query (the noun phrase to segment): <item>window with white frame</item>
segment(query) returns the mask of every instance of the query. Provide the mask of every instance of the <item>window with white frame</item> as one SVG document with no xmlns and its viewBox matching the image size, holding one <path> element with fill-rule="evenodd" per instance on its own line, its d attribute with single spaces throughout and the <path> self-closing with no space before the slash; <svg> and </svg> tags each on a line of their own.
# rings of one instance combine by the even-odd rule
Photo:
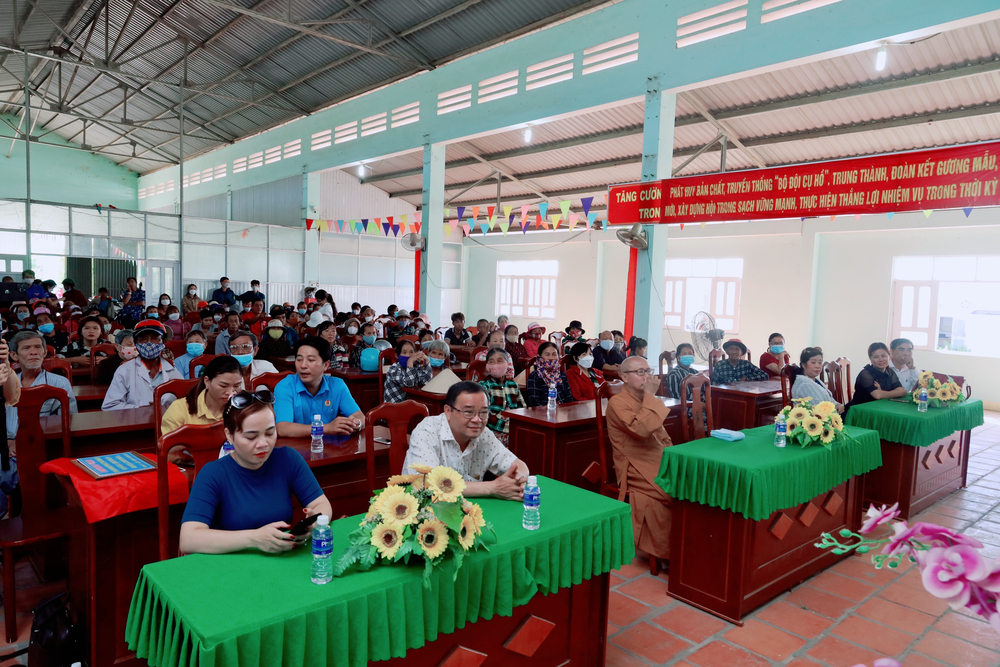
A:
<svg viewBox="0 0 1000 667">
<path fill-rule="evenodd" d="M 696 314 L 703 311 L 711 315 L 715 320 L 717 327 L 729 333 L 739 332 L 740 295 L 743 266 L 743 258 L 671 258 L 666 261 L 663 299 L 664 303 L 664 326 L 689 331 Z"/>
<path fill-rule="evenodd" d="M 558 260 L 534 260 L 530 261 L 497 261 L 496 300 L 497 315 L 508 314 L 513 317 L 524 317 L 542 320 L 554 320 L 556 316 L 556 286 L 559 268 Z"/>
<path fill-rule="evenodd" d="M 940 256 L 894 257 L 890 322 L 890 338 L 909 338 L 916 349 L 933 350 L 987 357 L 1000 357 L 995 343 L 1000 337 L 1000 255 L 987 256 Z"/>
</svg>

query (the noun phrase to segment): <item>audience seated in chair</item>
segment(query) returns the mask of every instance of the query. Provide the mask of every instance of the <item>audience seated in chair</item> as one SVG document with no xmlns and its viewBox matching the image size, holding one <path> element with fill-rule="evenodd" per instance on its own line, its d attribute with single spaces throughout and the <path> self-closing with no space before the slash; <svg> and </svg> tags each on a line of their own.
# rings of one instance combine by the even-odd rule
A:
<svg viewBox="0 0 1000 667">
<path fill-rule="evenodd" d="M 506 346 L 505 335 L 501 329 L 495 329 L 486 337 L 485 348 L 487 349 L 477 350 L 472 361 L 485 361 L 487 356 L 493 349 L 498 348 L 504 350 L 505 355 L 508 366 L 508 378 L 513 379 L 515 374 L 514 360 L 506 350 Z"/>
<path fill-rule="evenodd" d="M 527 353 L 527 357 L 537 357 L 540 353 L 539 349 L 542 343 L 542 336 L 545 332 L 545 328 L 536 322 L 530 322 L 526 330 L 522 343 Z"/>
<path fill-rule="evenodd" d="M 272 363 L 264 359 L 255 358 L 258 352 L 258 340 L 255 334 L 246 330 L 241 330 L 230 338 L 230 355 L 237 360 L 242 369 L 243 381 L 239 389 L 248 388 L 252 390 L 256 388 L 251 384 L 254 378 L 266 373 L 277 373 L 277 370 Z"/>
<path fill-rule="evenodd" d="M 107 392 L 102 406 L 103 410 L 127 409 L 151 405 L 153 398 L 153 391 L 156 386 L 171 379 L 183 379 L 181 373 L 169 362 L 161 357 L 165 348 L 164 343 L 164 328 L 157 320 L 145 320 L 137 323 L 134 335 L 138 357 L 122 363 L 116 371 Z"/>
<path fill-rule="evenodd" d="M 594 399 L 596 388 L 605 382 L 603 373 L 599 370 L 593 368 L 594 356 L 589 344 L 580 340 L 570 347 L 566 360 L 566 375 L 573 398 L 578 401 Z"/>
<path fill-rule="evenodd" d="M 741 358 L 748 352 L 746 347 L 739 339 L 731 339 L 722 346 L 727 358 L 715 364 L 711 380 L 713 385 L 724 384 L 731 384 L 743 381 L 763 381 L 769 379 L 768 374 L 752 364 L 749 360 Z"/>
<path fill-rule="evenodd" d="M 203 331 L 191 329 L 185 337 L 185 353 L 175 358 L 173 364 L 184 379 L 190 379 L 190 362 L 205 353 L 207 348 L 207 338 Z M 204 367 L 199 366 L 195 368 L 196 378 Z"/>
<path fill-rule="evenodd" d="M 376 329 L 374 324 L 370 322 L 365 322 L 360 329 L 361 338 L 354 346 L 350 354 L 349 361 L 350 368 L 361 368 L 361 355 L 364 350 L 374 348 L 376 339 Z"/>
<path fill-rule="evenodd" d="M 594 348 L 593 352 L 594 358 L 593 368 L 605 372 L 609 371 L 618 372 L 620 365 L 626 357 L 623 351 L 616 346 L 615 334 L 611 330 L 607 330 L 600 333 L 598 346 Z"/>
<path fill-rule="evenodd" d="M 488 397 L 490 414 L 488 419 L 487 426 L 506 447 L 509 437 L 509 420 L 501 414 L 504 410 L 522 408 L 527 407 L 517 384 L 513 379 L 509 356 L 502 347 L 494 347 L 488 351 L 484 360 L 486 376 L 478 382 L 486 392 Z"/>
<path fill-rule="evenodd" d="M 890 352 L 886 345 L 880 342 L 874 342 L 868 348 L 869 363 L 858 374 L 855 382 L 853 396 L 848 406 L 858 405 L 878 400 L 894 398 L 900 398 L 907 395 L 908 391 L 902 384 L 898 375 L 890 365 Z"/>
<path fill-rule="evenodd" d="M 669 397 L 680 400 L 681 396 L 681 383 L 686 378 L 699 372 L 691 367 L 694 363 L 695 359 L 693 346 L 688 343 L 681 343 L 676 350 L 676 356 L 677 364 L 667 372 L 667 385 Z M 691 396 L 687 396 L 688 401 L 693 400 Z"/>
<path fill-rule="evenodd" d="M 329 364 L 331 346 L 323 339 L 315 336 L 301 339 L 294 349 L 296 373 L 285 378 L 275 387 L 274 396 L 278 434 L 283 437 L 310 437 L 310 428 L 314 415 L 319 415 L 324 425 L 324 433 L 332 435 L 350 435 L 363 429 L 364 416 L 342 379 L 325 374 Z"/>
<path fill-rule="evenodd" d="M 167 434 L 187 424 L 212 424 L 222 419 L 222 411 L 230 397 L 238 392 L 242 381 L 242 370 L 238 362 L 232 356 L 217 356 L 208 364 L 198 382 L 183 399 L 175 400 L 165 412 L 161 422 L 161 434 Z"/>
<path fill-rule="evenodd" d="M 547 406 L 549 386 L 555 384 L 558 404 L 574 402 L 567 375 L 562 369 L 557 344 L 550 342 L 544 342 L 539 347 L 539 355 L 535 363 L 535 369 L 529 375 L 526 382 L 526 400 L 529 407 Z"/>
<path fill-rule="evenodd" d="M 827 386 L 818 378 L 823 368 L 823 352 L 817 348 L 810 347 L 804 349 L 800 355 L 800 367 L 797 371 L 792 390 L 792 399 L 810 398 L 813 406 L 824 401 L 829 401 L 836 405 L 837 412 L 843 414 L 846 406 L 837 402 Z"/>
<path fill-rule="evenodd" d="M 759 365 L 760 369 L 769 375 L 769 379 L 779 379 L 781 370 L 786 364 L 790 363 L 790 357 L 785 350 L 784 339 L 781 333 L 773 333 L 769 336 L 768 343 L 768 349 L 760 356 Z"/>
<path fill-rule="evenodd" d="M 397 362 L 392 364 L 385 368 L 383 400 L 389 403 L 399 403 L 408 399 L 403 387 L 419 388 L 434 378 L 429 356 L 422 350 L 417 350 L 412 342 L 405 340 L 400 340 L 396 346 Z"/>
<path fill-rule="evenodd" d="M 61 356 L 74 366 L 90 366 L 90 350 L 96 346 L 107 342 L 103 335 L 103 327 L 99 317 L 82 317 L 78 323 L 78 334 L 75 340 L 62 350 Z"/>
</svg>

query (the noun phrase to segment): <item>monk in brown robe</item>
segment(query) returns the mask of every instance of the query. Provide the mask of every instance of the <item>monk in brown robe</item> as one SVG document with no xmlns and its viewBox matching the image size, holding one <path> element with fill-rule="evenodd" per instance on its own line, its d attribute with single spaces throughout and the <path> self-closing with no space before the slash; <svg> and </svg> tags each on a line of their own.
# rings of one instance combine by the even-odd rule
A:
<svg viewBox="0 0 1000 667">
<path fill-rule="evenodd" d="M 656 394 L 661 382 L 652 372 L 644 358 L 633 355 L 622 363 L 620 373 L 625 384 L 621 391 L 610 399 L 607 408 L 607 424 L 613 451 L 615 471 L 620 487 L 619 501 L 628 496 L 632 511 L 633 530 L 637 548 L 660 559 L 669 559 L 671 519 L 671 498 L 654 482 L 659 470 L 663 449 L 672 444 L 663 426 L 670 411 Z"/>
</svg>

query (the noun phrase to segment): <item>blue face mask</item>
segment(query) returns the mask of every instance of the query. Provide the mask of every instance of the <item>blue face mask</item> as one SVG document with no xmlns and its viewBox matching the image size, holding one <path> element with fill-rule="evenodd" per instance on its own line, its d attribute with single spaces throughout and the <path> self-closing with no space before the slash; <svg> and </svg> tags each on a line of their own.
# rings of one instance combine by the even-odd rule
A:
<svg viewBox="0 0 1000 667">
<path fill-rule="evenodd" d="M 400 356 L 399 355 L 398 360 L 399 365 L 405 368 L 408 364 L 409 356 Z"/>
<path fill-rule="evenodd" d="M 393 317 L 396 317 L 396 312 L 397 314 L 398 310 L 395 310 L 389 313 L 389 315 Z"/>
<path fill-rule="evenodd" d="M 186 345 L 186 353 L 192 357 L 196 357 L 202 355 L 205 349 L 204 345 L 200 343 L 195 343 L 193 342 Z"/>
<path fill-rule="evenodd" d="M 152 312 L 154 313 L 147 313 L 146 317 L 150 319 L 158 319 L 158 313 Z"/>
<path fill-rule="evenodd" d="M 600 340 L 600 347 L 606 351 L 610 351 L 614 346 L 614 341 L 611 339 L 604 340 Z"/>
<path fill-rule="evenodd" d="M 770 347 L 770 351 L 774 354 L 779 354 L 783 352 L 784 352 L 785 348 L 783 345 L 775 345 Z"/>
<path fill-rule="evenodd" d="M 297 312 L 301 315 L 305 315 L 306 313 L 306 309 L 298 309 Z"/>
<path fill-rule="evenodd" d="M 433 339 L 428 339 L 430 340 L 425 340 L 421 342 L 421 346 L 426 349 L 433 341 Z"/>
<path fill-rule="evenodd" d="M 682 355 L 678 357 L 678 359 L 680 364 L 685 367 L 689 367 L 693 364 L 695 357 L 692 355 Z"/>
<path fill-rule="evenodd" d="M 48 323 L 44 324 L 38 325 L 38 329 L 41 333 L 46 334 L 52 333 L 54 330 L 54 323 Z"/>
<path fill-rule="evenodd" d="M 232 355 L 232 357 L 238 361 L 241 367 L 245 368 L 250 365 L 253 359 L 253 354 L 242 354 L 240 355 Z"/>
<path fill-rule="evenodd" d="M 430 366 L 435 368 L 444 366 L 445 360 L 443 359 L 435 358 L 430 356 L 429 360 Z"/>
<path fill-rule="evenodd" d="M 375 335 L 367 335 L 362 337 L 362 339 L 365 344 L 370 346 L 374 344 L 376 337 Z"/>
<path fill-rule="evenodd" d="M 29 317 L 29 313 L 25 312 L 17 312 L 17 317 L 19 321 L 23 321 L 27 319 Z"/>
</svg>

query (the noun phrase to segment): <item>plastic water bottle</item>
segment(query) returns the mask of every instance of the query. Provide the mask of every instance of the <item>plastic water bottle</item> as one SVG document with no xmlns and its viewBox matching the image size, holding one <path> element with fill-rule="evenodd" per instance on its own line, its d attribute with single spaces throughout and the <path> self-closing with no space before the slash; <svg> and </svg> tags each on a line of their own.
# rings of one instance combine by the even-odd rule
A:
<svg viewBox="0 0 1000 667">
<path fill-rule="evenodd" d="M 780 413 L 775 417 L 775 426 L 774 447 L 783 448 L 786 446 L 786 438 L 787 426 L 784 414 Z"/>
<path fill-rule="evenodd" d="M 928 395 L 926 387 L 921 387 L 918 397 L 918 412 L 926 412 L 928 408 Z"/>
<path fill-rule="evenodd" d="M 332 550 L 333 542 L 332 531 L 329 525 L 329 517 L 320 514 L 312 533 L 312 543 L 313 561 L 311 567 L 311 581 L 315 584 L 328 584 L 332 579 Z"/>
<path fill-rule="evenodd" d="M 547 411 L 551 412 L 555 412 L 557 409 L 557 392 L 555 383 L 550 383 L 548 390 Z"/>
<path fill-rule="evenodd" d="M 311 426 L 311 444 L 310 451 L 314 454 L 321 454 L 324 450 L 323 432 L 324 427 L 320 414 L 315 414 Z"/>
<path fill-rule="evenodd" d="M 537 530 L 540 525 L 540 490 L 535 476 L 529 476 L 523 494 L 524 511 L 523 515 L 522 524 L 523 528 L 529 530 Z"/>
</svg>

